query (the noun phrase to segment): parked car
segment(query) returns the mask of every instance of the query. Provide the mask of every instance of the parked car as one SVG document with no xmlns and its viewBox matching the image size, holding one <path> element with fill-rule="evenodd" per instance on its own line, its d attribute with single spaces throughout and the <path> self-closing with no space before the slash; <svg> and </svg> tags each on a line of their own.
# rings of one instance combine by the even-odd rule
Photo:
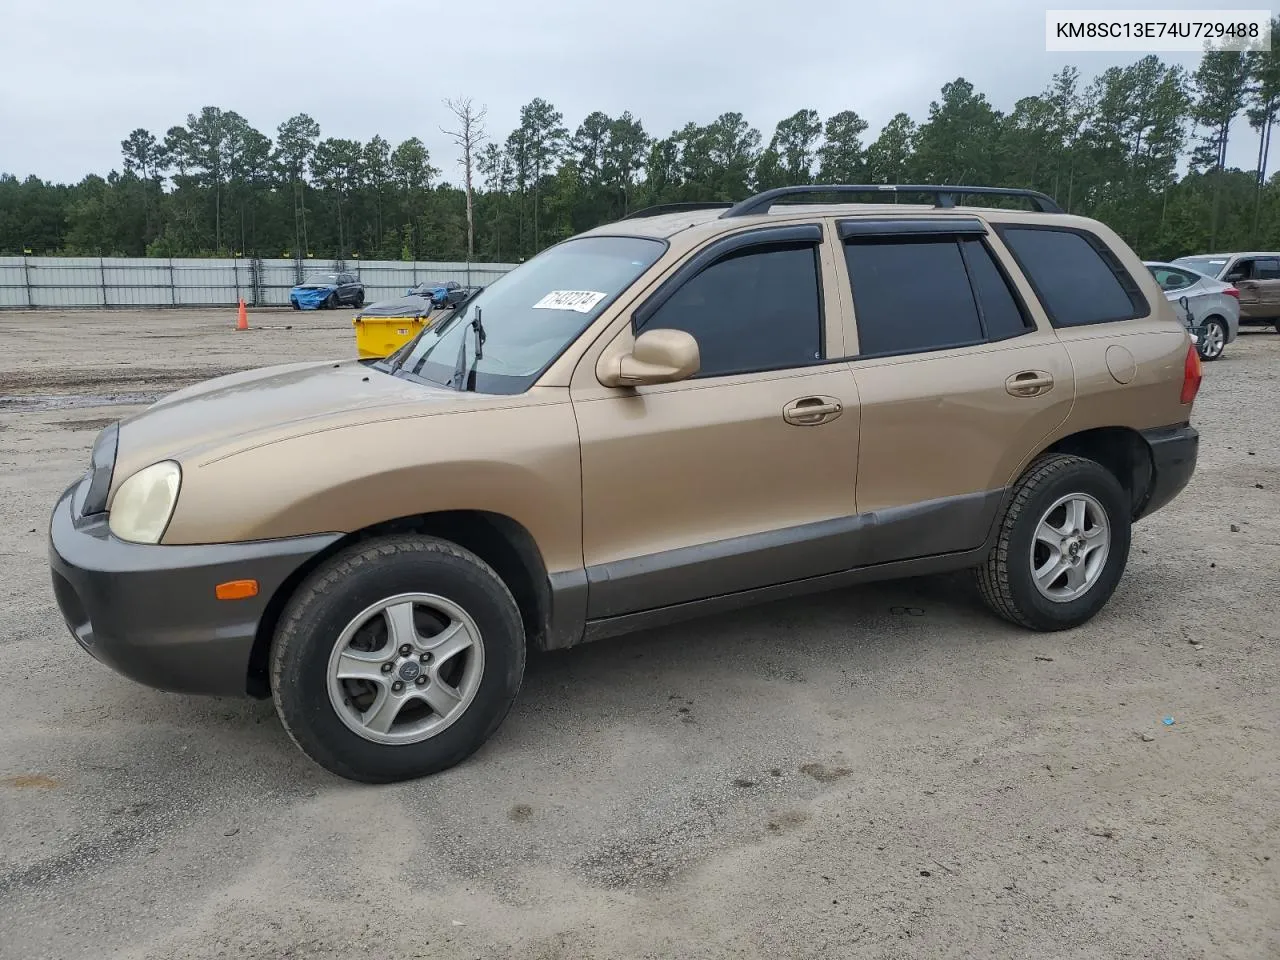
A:
<svg viewBox="0 0 1280 960">
<path fill-rule="evenodd" d="M 407 296 L 415 296 L 429 299 L 437 307 L 455 306 L 466 299 L 481 288 L 463 286 L 456 281 L 446 281 L 437 283 L 431 282 L 420 283 L 409 289 Z"/>
<path fill-rule="evenodd" d="M 1280 334 L 1280 252 L 1250 252 L 1200 255 L 1175 258 L 1171 263 L 1200 273 L 1236 286 L 1239 291 L 1240 323 L 1248 325 L 1271 325 Z"/>
<path fill-rule="evenodd" d="M 975 187 L 821 186 L 834 199 L 924 195 L 931 203 L 793 203 L 815 187 L 775 188 L 738 203 L 654 207 L 558 243 L 512 271 L 382 362 L 313 361 L 256 369 L 195 384 L 100 432 L 87 468 L 52 508 L 49 555 L 57 604 L 76 641 L 93 656 L 139 682 L 177 692 L 270 697 L 295 744 L 330 772 L 359 781 L 388 782 L 441 771 L 469 757 L 503 722 L 521 686 L 528 648 L 557 649 L 703 614 L 862 582 L 966 569 L 993 614 L 1034 632 L 1069 629 L 1089 621 L 1109 601 L 1126 567 L 1132 527 L 1179 495 L 1196 468 L 1199 434 L 1189 423 L 1201 378 L 1200 360 L 1181 321 L 1140 259 L 1105 224 L 1065 213 L 1043 193 Z M 1033 210 L 955 206 L 957 195 L 1020 198 Z"/>
<path fill-rule="evenodd" d="M 364 304 L 365 294 L 364 286 L 357 276 L 351 273 L 339 272 L 312 275 L 302 283 L 292 288 L 290 292 L 290 302 L 294 309 L 332 309 L 342 304 L 353 306 L 358 308 Z"/>
<path fill-rule="evenodd" d="M 1158 261 L 1146 261 L 1146 265 L 1170 302 L 1176 304 L 1178 312 L 1188 327 L 1196 336 L 1199 356 L 1206 361 L 1220 358 L 1226 345 L 1237 339 L 1240 313 L 1239 291 L 1234 285 L 1217 280 L 1193 270 Z"/>
</svg>

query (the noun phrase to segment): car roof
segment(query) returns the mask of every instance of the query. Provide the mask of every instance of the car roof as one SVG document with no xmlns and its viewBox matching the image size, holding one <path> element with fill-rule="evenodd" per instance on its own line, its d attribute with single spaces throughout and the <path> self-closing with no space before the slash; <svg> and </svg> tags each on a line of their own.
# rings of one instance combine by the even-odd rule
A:
<svg viewBox="0 0 1280 960">
<path fill-rule="evenodd" d="M 1178 258 L 1178 260 L 1189 259 L 1228 259 L 1234 257 L 1242 257 L 1246 256 L 1255 257 L 1275 257 L 1280 256 L 1280 252 L 1274 251 L 1242 251 L 1238 252 L 1194 254 Z"/>
</svg>

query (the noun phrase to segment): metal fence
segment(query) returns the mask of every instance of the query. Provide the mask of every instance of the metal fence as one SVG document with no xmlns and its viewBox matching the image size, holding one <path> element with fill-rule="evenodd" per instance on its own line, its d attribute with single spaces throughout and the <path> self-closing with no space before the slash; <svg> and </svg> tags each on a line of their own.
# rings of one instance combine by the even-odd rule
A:
<svg viewBox="0 0 1280 960">
<path fill-rule="evenodd" d="M 455 280 L 466 285 L 486 285 L 513 268 L 515 264 L 388 261 L 339 261 L 243 258 L 231 259 L 157 259 L 41 257 L 0 257 L 0 309 L 35 309 L 235 306 L 242 297 L 249 306 L 289 306 L 288 291 L 311 274 L 347 272 L 356 274 L 365 285 L 367 302 L 402 296 L 418 282 Z"/>
</svg>

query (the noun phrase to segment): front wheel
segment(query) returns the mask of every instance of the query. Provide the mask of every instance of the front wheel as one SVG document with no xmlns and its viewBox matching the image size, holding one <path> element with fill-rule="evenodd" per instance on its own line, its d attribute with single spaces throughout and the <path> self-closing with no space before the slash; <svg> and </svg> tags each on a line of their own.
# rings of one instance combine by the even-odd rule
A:
<svg viewBox="0 0 1280 960">
<path fill-rule="evenodd" d="M 1221 319 L 1214 317 L 1206 320 L 1203 329 L 1203 334 L 1197 342 L 1197 352 L 1202 360 L 1211 361 L 1220 358 L 1225 348 L 1227 336 L 1227 329 L 1225 324 Z"/>
<path fill-rule="evenodd" d="M 452 543 L 428 537 L 402 536 L 364 542 L 334 556 L 300 586 L 283 612 L 271 653 L 272 696 L 282 723 L 293 740 L 311 759 L 338 776 L 362 782 L 383 783 L 416 778 L 444 770 L 466 759 L 492 735 L 509 711 L 522 682 L 526 651 L 521 615 L 506 585 L 482 559 Z"/>
<path fill-rule="evenodd" d="M 338 298 L 336 292 L 328 295 L 328 296 L 324 302 L 324 307 L 327 309 L 336 309 L 338 305 Z"/>
<path fill-rule="evenodd" d="M 1076 456 L 1050 454 L 1034 462 L 1014 486 L 993 547 L 985 563 L 976 570 L 979 593 L 992 612 L 1016 624 L 1038 631 L 1057 631 L 1081 625 L 1098 613 L 1111 597 L 1125 568 L 1130 545 L 1131 521 L 1128 496 L 1112 473 L 1096 462 Z"/>
</svg>

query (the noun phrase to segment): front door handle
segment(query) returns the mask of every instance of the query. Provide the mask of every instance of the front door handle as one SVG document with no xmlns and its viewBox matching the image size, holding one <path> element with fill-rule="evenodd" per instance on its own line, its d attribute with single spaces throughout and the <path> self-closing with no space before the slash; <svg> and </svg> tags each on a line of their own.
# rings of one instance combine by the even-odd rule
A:
<svg viewBox="0 0 1280 960">
<path fill-rule="evenodd" d="M 1011 395 L 1017 397 L 1032 397 L 1039 396 L 1049 391 L 1055 385 L 1052 375 L 1046 371 L 1034 370 L 1028 370 L 1009 376 L 1005 383 L 1007 392 Z"/>
<path fill-rule="evenodd" d="M 783 415 L 785 420 L 792 425 L 816 425 L 825 423 L 835 419 L 842 413 L 843 407 L 838 399 L 821 396 L 814 396 L 794 400 L 784 408 Z"/>
</svg>

